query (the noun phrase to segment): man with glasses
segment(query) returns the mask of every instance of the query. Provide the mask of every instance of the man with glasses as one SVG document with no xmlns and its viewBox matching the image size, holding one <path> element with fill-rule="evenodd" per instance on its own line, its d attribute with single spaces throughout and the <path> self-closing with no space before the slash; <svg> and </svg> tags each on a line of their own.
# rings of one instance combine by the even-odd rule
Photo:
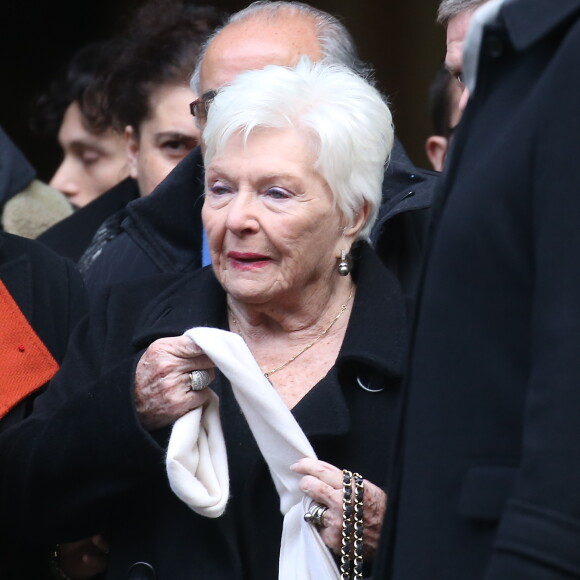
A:
<svg viewBox="0 0 580 580">
<path fill-rule="evenodd" d="M 243 70 L 262 68 L 269 64 L 292 66 L 305 54 L 312 60 L 322 59 L 347 65 L 360 75 L 368 76 L 372 70 L 359 59 L 351 36 L 338 19 L 325 12 L 298 2 L 256 2 L 232 16 L 207 42 L 192 78 L 193 90 L 203 97 L 191 105 L 192 112 L 202 125 L 213 93 Z M 87 283 L 92 296 L 105 285 L 157 272 L 183 271 L 206 264 L 200 215 L 203 195 L 203 161 L 199 147 L 179 164 L 149 197 L 131 203 L 128 208 L 128 216 L 123 225 L 124 232 L 106 248 L 88 271 Z M 413 166 L 401 145 L 397 141 L 385 177 L 383 188 L 383 205 L 372 238 L 382 259 L 398 276 L 410 301 L 413 295 L 424 244 L 423 234 L 437 174 Z"/>
</svg>

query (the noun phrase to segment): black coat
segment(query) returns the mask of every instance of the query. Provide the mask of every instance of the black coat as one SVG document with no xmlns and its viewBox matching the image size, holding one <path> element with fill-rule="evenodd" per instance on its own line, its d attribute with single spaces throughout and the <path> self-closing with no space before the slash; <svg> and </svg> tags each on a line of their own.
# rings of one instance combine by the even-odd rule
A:
<svg viewBox="0 0 580 580">
<path fill-rule="evenodd" d="M 190 274 L 157 276 L 145 281 L 117 285 L 103 295 L 89 322 L 80 326 L 73 348 L 47 393 L 37 399 L 34 415 L 0 440 L 0 474 L 9 469 L 14 475 L 0 487 L 0 499 L 19 514 L 21 530 L 54 537 L 88 535 L 101 530 L 111 538 L 109 578 L 124 580 L 130 565 L 141 560 L 154 567 L 158 580 L 273 580 L 277 575 L 282 518 L 279 511 L 279 501 L 268 470 L 226 381 L 220 374 L 212 386 L 218 394 L 230 465 L 231 495 L 225 515 L 213 520 L 196 515 L 170 491 L 164 465 L 169 429 L 147 434 L 137 420 L 132 395 L 134 368 L 144 348 L 156 338 L 180 334 L 193 325 L 227 326 L 226 295 L 208 267 Z M 382 266 L 371 249 L 364 244 L 356 274 L 358 288 L 345 338 L 335 366 L 292 410 L 320 458 L 344 468 L 356 470 L 376 484 L 385 487 L 406 339 L 406 324 L 403 299 L 396 279 Z M 356 379 L 380 392 L 371 393 L 361 388 Z"/>
<path fill-rule="evenodd" d="M 0 279 L 33 329 L 58 363 L 62 362 L 72 330 L 86 310 L 86 296 L 81 278 L 71 262 L 55 254 L 37 242 L 2 232 L 0 236 Z M 47 564 L 48 544 L 44 545 L 44 537 L 37 538 L 39 545 L 25 544 L 17 541 L 14 535 L 18 513 L 11 516 L 0 508 L 0 579 L 5 580 L 39 580 L 50 577 Z M 29 397 L 11 410 L 0 422 L 0 432 L 9 429 L 30 412 L 33 397 Z M 1 470 L 0 478 L 11 478 L 11 470 Z M 10 347 L 2 344 L 2 349 Z"/>
<path fill-rule="evenodd" d="M 136 181 L 131 178 L 127 178 L 85 206 L 76 210 L 72 215 L 57 223 L 40 235 L 37 239 L 56 252 L 78 263 L 78 261 L 89 246 L 95 234 L 102 223 L 113 215 L 124 210 L 127 204 L 140 196 Z"/>
<path fill-rule="evenodd" d="M 580 577 L 580 234 L 580 68 L 580 0 L 517 0 L 504 4 L 498 24 L 485 27 L 476 86 L 453 145 L 434 222 L 414 330 L 397 483 L 392 491 L 382 565 L 376 569 L 376 580 L 568 580 Z"/>
<path fill-rule="evenodd" d="M 188 271 L 201 266 L 202 236 L 201 213 L 204 189 L 204 173 L 200 147 L 189 154 L 149 196 L 130 203 L 127 207 L 128 216 L 122 224 L 123 232 L 107 245 L 100 256 L 89 269 L 86 279 L 90 295 L 95 296 L 102 287 L 115 282 L 141 278 L 155 273 Z M 382 203 L 376 225 L 371 235 L 371 240 L 383 262 L 398 276 L 407 299 L 412 301 L 424 247 L 425 228 L 438 176 L 435 172 L 416 168 L 407 156 L 401 144 L 396 140 L 383 184 Z"/>
</svg>

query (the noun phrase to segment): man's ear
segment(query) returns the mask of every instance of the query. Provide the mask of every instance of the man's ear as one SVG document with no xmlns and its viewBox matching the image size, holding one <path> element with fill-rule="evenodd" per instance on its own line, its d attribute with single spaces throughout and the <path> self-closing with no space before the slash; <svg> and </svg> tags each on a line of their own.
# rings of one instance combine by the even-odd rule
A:
<svg viewBox="0 0 580 580">
<path fill-rule="evenodd" d="M 425 147 L 427 156 L 434 170 L 441 172 L 442 170 L 449 143 L 447 138 L 438 135 L 434 135 L 429 137 L 426 141 Z"/>
</svg>

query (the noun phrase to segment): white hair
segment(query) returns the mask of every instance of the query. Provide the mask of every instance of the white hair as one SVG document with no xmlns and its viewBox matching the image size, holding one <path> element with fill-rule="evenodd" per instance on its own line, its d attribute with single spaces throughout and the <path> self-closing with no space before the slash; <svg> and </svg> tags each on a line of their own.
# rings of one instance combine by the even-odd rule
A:
<svg viewBox="0 0 580 580">
<path fill-rule="evenodd" d="M 220 90 L 211 105 L 203 137 L 206 148 L 204 159 L 207 167 L 215 155 L 222 153 L 231 136 L 242 134 L 245 143 L 252 132 L 258 129 L 296 128 L 303 131 L 310 143 L 315 157 L 312 164 L 325 180 L 333 193 L 335 205 L 343 215 L 348 225 L 352 224 L 365 203 L 369 204 L 369 215 L 358 237 L 367 240 L 378 211 L 381 200 L 384 170 L 392 149 L 394 134 L 391 112 L 383 96 L 370 84 L 347 67 L 322 61 L 314 64 L 304 56 L 295 67 L 268 66 L 261 70 L 247 71 L 238 75 L 231 83 Z"/>
</svg>

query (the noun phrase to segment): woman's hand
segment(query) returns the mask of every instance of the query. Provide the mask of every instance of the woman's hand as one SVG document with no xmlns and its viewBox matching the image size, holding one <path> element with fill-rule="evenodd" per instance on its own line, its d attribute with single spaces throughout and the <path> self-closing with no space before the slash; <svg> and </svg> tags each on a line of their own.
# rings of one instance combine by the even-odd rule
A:
<svg viewBox="0 0 580 580">
<path fill-rule="evenodd" d="M 58 548 L 58 566 L 64 574 L 75 580 L 88 580 L 102 573 L 106 570 L 107 560 L 107 555 L 109 551 L 109 546 L 107 541 L 99 534 L 87 539 L 70 543 L 60 544 Z"/>
<path fill-rule="evenodd" d="M 321 537 L 326 545 L 336 554 L 340 554 L 342 534 L 343 510 L 343 474 L 342 470 L 326 462 L 309 458 L 303 458 L 291 466 L 290 470 L 304 475 L 299 488 L 315 502 L 328 508 L 323 517 L 324 526 L 317 527 Z M 364 557 L 373 557 L 377 549 L 382 525 L 386 509 L 387 497 L 383 490 L 365 479 L 364 484 L 364 522 L 363 553 Z"/>
<path fill-rule="evenodd" d="M 189 372 L 204 369 L 208 371 L 212 381 L 215 376 L 213 363 L 189 337 L 185 336 L 158 339 L 149 346 L 137 364 L 134 393 L 137 413 L 143 426 L 150 431 L 164 427 L 173 423 L 181 416 L 205 403 L 209 395 L 208 389 L 192 392 Z"/>
</svg>

